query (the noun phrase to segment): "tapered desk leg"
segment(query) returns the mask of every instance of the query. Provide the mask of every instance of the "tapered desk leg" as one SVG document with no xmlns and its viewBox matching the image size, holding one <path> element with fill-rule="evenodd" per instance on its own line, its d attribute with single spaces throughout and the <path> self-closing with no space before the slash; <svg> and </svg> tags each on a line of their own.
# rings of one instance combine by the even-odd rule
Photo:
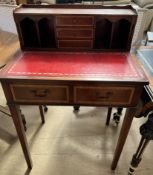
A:
<svg viewBox="0 0 153 175">
<path fill-rule="evenodd" d="M 29 169 L 32 169 L 32 162 L 31 157 L 28 146 L 26 137 L 22 121 L 21 116 L 21 115 L 20 111 L 19 106 L 18 106 L 14 104 L 8 104 L 11 114 L 11 116 L 12 116 L 15 127 L 20 141 L 24 155 Z"/>
<path fill-rule="evenodd" d="M 24 128 L 25 132 L 27 129 L 26 124 L 26 120 L 24 114 L 23 115 L 21 110 L 20 110 L 22 121 Z"/>
<path fill-rule="evenodd" d="M 122 126 L 118 140 L 118 141 L 114 155 L 111 167 L 112 170 L 115 170 L 121 153 L 127 137 L 129 130 L 131 126 L 132 121 L 136 111 L 136 108 L 127 108 L 127 109 L 123 122 Z"/>
<path fill-rule="evenodd" d="M 46 123 L 45 122 L 45 119 L 43 110 L 43 106 L 41 105 L 39 105 L 39 109 L 41 117 L 42 124 Z"/>
<path fill-rule="evenodd" d="M 112 111 L 112 107 L 109 107 L 108 110 L 106 122 L 107 127 L 108 126 L 110 122 L 111 115 Z"/>
</svg>

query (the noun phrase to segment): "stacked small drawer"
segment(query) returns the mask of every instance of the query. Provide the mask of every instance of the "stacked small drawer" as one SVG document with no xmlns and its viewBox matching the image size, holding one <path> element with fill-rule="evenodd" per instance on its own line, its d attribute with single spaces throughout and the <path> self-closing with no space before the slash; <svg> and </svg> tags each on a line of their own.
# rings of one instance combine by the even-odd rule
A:
<svg viewBox="0 0 153 175">
<path fill-rule="evenodd" d="M 56 16 L 55 24 L 56 30 L 55 28 L 56 34 L 57 44 L 58 48 L 69 48 L 75 49 L 73 48 L 86 49 L 91 49 L 93 48 L 94 32 L 94 16 L 83 16 L 78 15 L 74 16 L 64 15 L 58 15 L 60 16 Z"/>
</svg>

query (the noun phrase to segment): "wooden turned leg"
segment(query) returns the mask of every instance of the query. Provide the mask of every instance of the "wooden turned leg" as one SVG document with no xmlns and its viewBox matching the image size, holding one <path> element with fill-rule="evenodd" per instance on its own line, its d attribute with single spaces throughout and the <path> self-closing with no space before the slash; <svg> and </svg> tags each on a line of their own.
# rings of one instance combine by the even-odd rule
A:
<svg viewBox="0 0 153 175">
<path fill-rule="evenodd" d="M 31 157 L 28 146 L 26 136 L 24 130 L 23 124 L 22 122 L 21 115 L 20 111 L 19 106 L 18 106 L 14 104 L 8 104 L 12 118 L 17 132 L 20 142 L 25 158 L 29 169 L 32 169 L 32 162 Z"/>
<path fill-rule="evenodd" d="M 107 116 L 106 123 L 107 127 L 109 125 L 111 116 L 112 110 L 111 106 L 110 108 L 109 106 Z"/>
<path fill-rule="evenodd" d="M 42 123 L 43 125 L 45 123 L 45 119 L 43 110 L 43 106 L 41 105 L 39 105 L 40 114 Z"/>
<path fill-rule="evenodd" d="M 126 112 L 123 122 L 120 133 L 117 144 L 113 159 L 111 167 L 112 170 L 115 170 L 119 159 L 124 145 L 129 132 L 129 130 L 131 126 L 132 121 L 136 111 L 136 108 L 128 108 L 126 111 Z"/>
<path fill-rule="evenodd" d="M 141 140 L 140 141 L 138 148 L 136 152 L 133 156 L 131 161 L 129 170 L 128 174 L 131 175 L 133 174 L 135 170 L 138 166 L 142 159 L 142 156 L 146 147 L 150 141 L 151 140 L 153 140 L 153 114 L 150 114 L 148 119 L 147 122 L 140 127 L 140 133 L 142 136 Z"/>
<path fill-rule="evenodd" d="M 75 113 L 79 112 L 80 106 L 75 105 L 74 107 L 73 105 L 74 111 Z"/>
</svg>

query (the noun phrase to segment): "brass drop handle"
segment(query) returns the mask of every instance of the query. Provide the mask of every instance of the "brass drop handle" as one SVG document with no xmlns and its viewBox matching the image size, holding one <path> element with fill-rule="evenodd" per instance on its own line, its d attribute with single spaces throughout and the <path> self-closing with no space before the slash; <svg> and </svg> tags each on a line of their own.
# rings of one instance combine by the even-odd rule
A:
<svg viewBox="0 0 153 175">
<path fill-rule="evenodd" d="M 33 93 L 35 97 L 46 97 L 49 91 L 48 89 L 38 89 L 40 90 L 36 89 L 38 90 L 32 90 L 32 94 Z"/>
<path fill-rule="evenodd" d="M 95 93 L 96 98 L 101 99 L 109 99 L 113 94 L 113 92 L 108 92 L 104 95 L 102 95 L 98 92 Z"/>
</svg>

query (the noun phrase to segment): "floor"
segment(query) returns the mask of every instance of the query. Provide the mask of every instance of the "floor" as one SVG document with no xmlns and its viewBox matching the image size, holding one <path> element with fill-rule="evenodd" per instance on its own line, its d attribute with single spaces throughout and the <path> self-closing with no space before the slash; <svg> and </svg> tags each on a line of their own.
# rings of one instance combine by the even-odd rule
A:
<svg viewBox="0 0 153 175">
<path fill-rule="evenodd" d="M 7 63 L 10 59 L 16 52 L 16 51 L 20 50 L 19 43 L 17 35 L 7 32 L 5 32 L 0 30 L 0 67 L 1 67 Z"/>
<path fill-rule="evenodd" d="M 34 166 L 32 170 L 28 172 L 27 167 L 15 129 L 13 125 L 12 119 L 3 114 L 0 113 L 0 175 L 127 175 L 129 164 L 133 154 L 136 150 L 140 139 L 139 129 L 140 125 L 147 119 L 142 118 L 140 119 L 134 119 L 128 138 L 117 167 L 116 171 L 111 171 L 110 167 L 118 136 L 121 127 L 121 123 L 116 127 L 111 119 L 110 127 L 105 126 L 107 112 L 107 108 L 97 107 L 82 107 L 78 113 L 74 113 L 72 107 L 50 106 L 48 107 L 48 111 L 45 115 L 46 121 L 44 125 L 41 124 L 38 106 L 20 106 L 26 118 L 27 122 L 27 131 L 26 133 Z M 138 169 L 136 170 L 135 175 L 152 175 L 153 169 L 152 163 L 153 161 L 153 153 L 152 149 L 153 143 L 151 142 L 148 146 Z M 5 97 L 1 88 L 0 89 L 0 93 L 1 99 L 0 104 L 6 105 Z M 114 113 L 116 110 L 114 107 Z"/>
</svg>

